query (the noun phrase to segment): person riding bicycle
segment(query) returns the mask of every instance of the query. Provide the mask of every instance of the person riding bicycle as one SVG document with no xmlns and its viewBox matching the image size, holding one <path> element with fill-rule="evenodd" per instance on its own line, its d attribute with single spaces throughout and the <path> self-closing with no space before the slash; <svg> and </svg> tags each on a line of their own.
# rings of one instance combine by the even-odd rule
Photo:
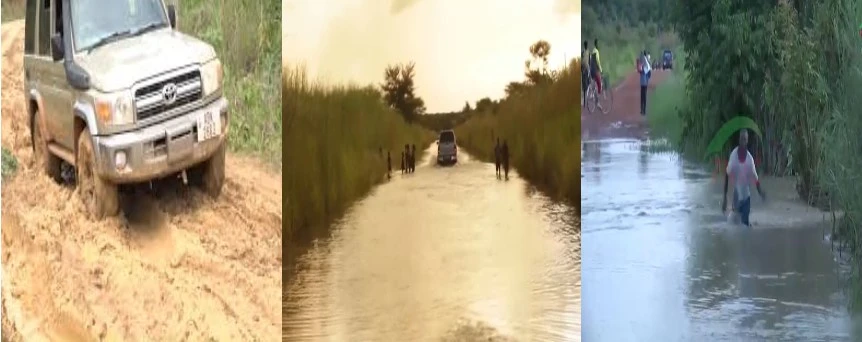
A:
<svg viewBox="0 0 862 342">
<path fill-rule="evenodd" d="M 598 95 L 602 95 L 602 70 L 599 51 L 598 48 L 598 39 L 596 38 L 593 45 L 593 49 L 590 56 L 590 73 L 592 76 L 592 80 L 595 82 L 598 94 Z M 596 101 L 598 104 L 598 97 L 596 97 Z"/>
</svg>

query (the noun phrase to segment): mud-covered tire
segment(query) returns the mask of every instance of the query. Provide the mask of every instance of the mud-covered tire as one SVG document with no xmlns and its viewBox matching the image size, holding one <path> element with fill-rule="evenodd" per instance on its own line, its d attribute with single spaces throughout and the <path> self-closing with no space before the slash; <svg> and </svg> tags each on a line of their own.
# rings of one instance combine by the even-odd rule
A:
<svg viewBox="0 0 862 342">
<path fill-rule="evenodd" d="M 192 176 L 195 184 L 200 186 L 202 190 L 212 197 L 217 199 L 220 195 L 224 184 L 225 176 L 225 161 L 227 140 L 225 140 L 218 148 L 209 159 L 194 167 L 191 171 Z"/>
<path fill-rule="evenodd" d="M 94 172 L 95 162 L 91 136 L 85 128 L 80 135 L 78 141 L 78 146 L 76 160 L 76 164 L 78 188 L 79 195 L 87 211 L 91 217 L 98 220 L 107 217 L 116 215 L 119 211 L 119 202 L 117 186 L 106 180 L 100 177 Z"/>
<path fill-rule="evenodd" d="M 33 151 L 33 159 L 34 167 L 47 175 L 53 180 L 58 181 L 61 175 L 60 162 L 59 158 L 50 153 L 44 134 L 39 127 L 40 114 L 37 112 L 33 117 L 31 124 L 31 139 Z"/>
</svg>

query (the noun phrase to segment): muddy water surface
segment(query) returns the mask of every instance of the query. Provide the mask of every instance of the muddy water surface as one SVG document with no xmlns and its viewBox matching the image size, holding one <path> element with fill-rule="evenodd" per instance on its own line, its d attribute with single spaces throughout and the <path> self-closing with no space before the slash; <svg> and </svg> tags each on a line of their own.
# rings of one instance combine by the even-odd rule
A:
<svg viewBox="0 0 862 342">
<path fill-rule="evenodd" d="M 438 167 L 427 160 L 411 175 L 395 174 L 391 181 L 378 187 L 365 199 L 359 202 L 333 231 L 331 237 L 319 240 L 300 258 L 286 285 L 285 341 L 430 341 L 455 340 L 580 341 L 580 242 L 575 213 L 571 207 L 553 202 L 533 190 L 513 172 L 507 181 L 495 179 L 493 165 L 472 160 L 462 153 L 460 163 L 452 167 Z"/>
<path fill-rule="evenodd" d="M 582 189 L 583 253 L 583 341 L 740 341 L 760 340 L 779 341 L 862 341 L 859 320 L 851 318 L 846 309 L 847 297 L 843 291 L 845 273 L 824 236 L 824 214 L 801 203 L 796 198 L 792 179 L 765 179 L 763 184 L 770 198 L 765 204 L 756 196 L 752 201 L 753 228 L 747 229 L 731 224 L 720 210 L 721 182 L 702 167 L 685 163 L 671 154 L 652 154 L 637 140 L 605 140 L 584 143 Z"/>
</svg>

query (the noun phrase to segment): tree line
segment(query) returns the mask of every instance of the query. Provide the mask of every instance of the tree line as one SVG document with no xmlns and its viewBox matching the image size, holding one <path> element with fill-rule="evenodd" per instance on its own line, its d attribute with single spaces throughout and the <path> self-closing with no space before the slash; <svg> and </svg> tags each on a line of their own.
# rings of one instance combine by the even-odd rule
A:
<svg viewBox="0 0 862 342">
<path fill-rule="evenodd" d="M 478 100 L 473 107 L 468 100 L 460 112 L 427 114 L 423 99 L 417 95 L 414 80 L 416 73 L 416 66 L 414 62 L 395 64 L 387 66 L 384 72 L 384 80 L 380 85 L 384 102 L 397 112 L 409 123 L 417 122 L 430 129 L 435 130 L 449 129 L 466 121 L 469 114 L 476 113 L 495 112 L 502 100 L 518 96 L 523 94 L 532 87 L 547 86 L 560 77 L 559 70 L 550 70 L 548 60 L 551 49 L 550 43 L 544 40 L 539 40 L 528 47 L 529 57 L 524 62 L 524 80 L 509 82 L 505 87 L 505 98 L 498 100 L 493 100 L 487 96 Z"/>
</svg>

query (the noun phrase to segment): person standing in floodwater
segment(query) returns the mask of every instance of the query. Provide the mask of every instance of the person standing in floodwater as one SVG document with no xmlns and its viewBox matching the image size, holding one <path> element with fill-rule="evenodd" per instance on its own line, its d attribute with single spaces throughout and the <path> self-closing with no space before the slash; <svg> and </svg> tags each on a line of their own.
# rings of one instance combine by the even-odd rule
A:
<svg viewBox="0 0 862 342">
<path fill-rule="evenodd" d="M 761 187 L 755 166 L 754 159 L 747 149 L 748 143 L 748 133 L 746 129 L 741 129 L 739 135 L 739 145 L 732 150 L 726 170 L 726 175 L 724 185 L 724 193 L 722 199 L 722 212 L 726 212 L 727 208 L 726 200 L 729 180 L 732 178 L 734 183 L 734 198 L 735 211 L 739 213 L 742 223 L 746 226 L 750 226 L 749 215 L 750 217 L 750 198 L 751 194 L 750 187 L 753 182 L 764 201 L 766 200 L 766 195 Z"/>
<path fill-rule="evenodd" d="M 412 157 L 410 151 L 410 146 L 409 144 L 405 144 L 405 157 L 406 155 L 405 163 L 406 171 L 407 173 L 411 173 L 411 162 L 410 162 Z"/>
<path fill-rule="evenodd" d="M 502 159 L 504 172 L 505 174 L 505 179 L 509 180 L 508 179 L 509 165 L 509 148 L 506 140 L 504 138 L 503 144 L 501 150 Z"/>
<path fill-rule="evenodd" d="M 387 174 L 388 178 L 391 178 L 392 167 L 391 162 L 391 153 L 388 149 L 387 151 Z"/>
<path fill-rule="evenodd" d="M 405 150 L 401 152 L 401 172 L 403 175 L 406 171 L 406 157 L 407 159 L 406 151 L 406 147 Z"/>
<path fill-rule="evenodd" d="M 494 147 L 494 156 L 495 166 L 496 176 L 499 178 L 501 171 L 501 148 L 499 138 L 497 138 L 496 143 Z"/>
<path fill-rule="evenodd" d="M 416 148 L 415 144 L 412 144 L 411 147 L 411 173 L 414 172 L 415 172 L 416 164 Z"/>
</svg>

